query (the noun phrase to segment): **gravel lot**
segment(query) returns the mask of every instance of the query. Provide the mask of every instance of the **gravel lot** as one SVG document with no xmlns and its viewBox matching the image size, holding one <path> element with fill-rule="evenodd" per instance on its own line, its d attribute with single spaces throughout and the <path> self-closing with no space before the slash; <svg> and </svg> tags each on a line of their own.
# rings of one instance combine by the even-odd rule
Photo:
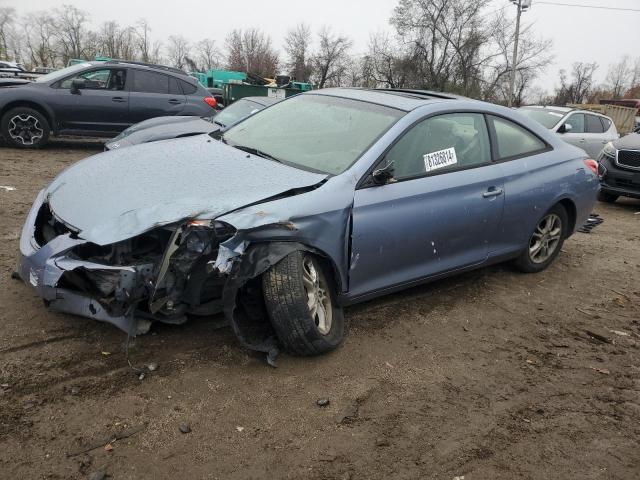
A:
<svg viewBox="0 0 640 480">
<path fill-rule="evenodd" d="M 101 150 L 99 142 L 58 142 L 41 151 L 22 151 L 0 148 L 0 185 L 16 187 L 13 191 L 0 190 L 0 478 L 86 479 L 92 472 L 105 471 L 113 479 L 282 479 L 454 479 L 637 479 L 640 475 L 640 218 L 640 202 L 628 200 L 595 207 L 606 221 L 590 234 L 576 234 L 566 242 L 558 262 L 541 274 L 523 276 L 504 264 L 413 289 L 347 309 L 350 332 L 344 345 L 332 354 L 317 358 L 279 357 L 277 370 L 266 366 L 264 359 L 240 348 L 229 328 L 219 328 L 219 318 L 194 320 L 182 326 L 155 325 L 150 333 L 135 340 L 130 356 L 135 367 L 157 362 L 158 368 L 142 380 L 128 367 L 124 353 L 124 334 L 112 326 L 77 317 L 49 312 L 25 285 L 9 277 L 15 265 L 20 229 L 36 192 L 67 165 Z M 180 424 L 187 423 L 191 431 L 181 434 Z M 315 402 L 323 397 L 330 403 L 322 407 Z"/>
</svg>

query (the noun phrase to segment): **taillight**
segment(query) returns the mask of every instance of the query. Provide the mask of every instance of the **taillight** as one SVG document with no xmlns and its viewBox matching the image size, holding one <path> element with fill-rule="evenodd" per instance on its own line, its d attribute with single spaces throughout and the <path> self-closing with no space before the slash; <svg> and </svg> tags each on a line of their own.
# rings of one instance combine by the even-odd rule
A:
<svg viewBox="0 0 640 480">
<path fill-rule="evenodd" d="M 598 164 L 595 160 L 591 159 L 586 159 L 585 158 L 584 163 L 596 176 L 598 173 Z"/>
<path fill-rule="evenodd" d="M 217 102 L 215 98 L 211 97 L 205 97 L 204 100 L 210 107 L 214 108 L 217 106 Z"/>
</svg>

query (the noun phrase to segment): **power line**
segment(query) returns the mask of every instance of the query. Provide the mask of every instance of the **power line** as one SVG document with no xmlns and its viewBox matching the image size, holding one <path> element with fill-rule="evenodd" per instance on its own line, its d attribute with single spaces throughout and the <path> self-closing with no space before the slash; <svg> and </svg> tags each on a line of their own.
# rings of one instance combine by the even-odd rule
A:
<svg viewBox="0 0 640 480">
<path fill-rule="evenodd" d="M 564 6 L 582 8 L 602 9 L 606 10 L 617 11 L 623 11 L 640 12 L 640 9 L 627 8 L 619 7 L 614 7 L 591 5 L 584 5 L 574 4 L 560 3 L 540 1 L 536 1 L 534 5 L 547 5 Z"/>
</svg>

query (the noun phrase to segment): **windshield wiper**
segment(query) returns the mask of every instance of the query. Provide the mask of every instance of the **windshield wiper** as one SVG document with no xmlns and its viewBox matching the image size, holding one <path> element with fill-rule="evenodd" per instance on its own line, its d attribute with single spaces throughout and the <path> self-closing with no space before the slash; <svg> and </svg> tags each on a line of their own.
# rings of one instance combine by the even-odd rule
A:
<svg viewBox="0 0 640 480">
<path fill-rule="evenodd" d="M 224 124 L 218 121 L 214 120 L 213 119 L 213 123 L 214 123 L 224 128 L 225 126 Z"/>
<path fill-rule="evenodd" d="M 231 145 L 235 148 L 246 152 L 252 154 L 268 159 L 281 163 L 283 163 L 283 161 L 267 153 L 253 147 L 246 146 L 240 145 Z"/>
</svg>

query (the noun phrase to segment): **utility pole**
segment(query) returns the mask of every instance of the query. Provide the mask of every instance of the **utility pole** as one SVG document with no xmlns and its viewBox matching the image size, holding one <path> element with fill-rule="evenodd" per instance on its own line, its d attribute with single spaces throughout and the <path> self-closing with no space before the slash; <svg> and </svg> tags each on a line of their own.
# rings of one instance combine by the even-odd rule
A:
<svg viewBox="0 0 640 480">
<path fill-rule="evenodd" d="M 531 0 L 509 0 L 517 6 L 517 12 L 515 36 L 510 78 L 508 100 L 508 107 L 512 107 L 515 85 L 516 69 L 520 29 L 521 12 L 528 10 L 531 5 Z"/>
</svg>

